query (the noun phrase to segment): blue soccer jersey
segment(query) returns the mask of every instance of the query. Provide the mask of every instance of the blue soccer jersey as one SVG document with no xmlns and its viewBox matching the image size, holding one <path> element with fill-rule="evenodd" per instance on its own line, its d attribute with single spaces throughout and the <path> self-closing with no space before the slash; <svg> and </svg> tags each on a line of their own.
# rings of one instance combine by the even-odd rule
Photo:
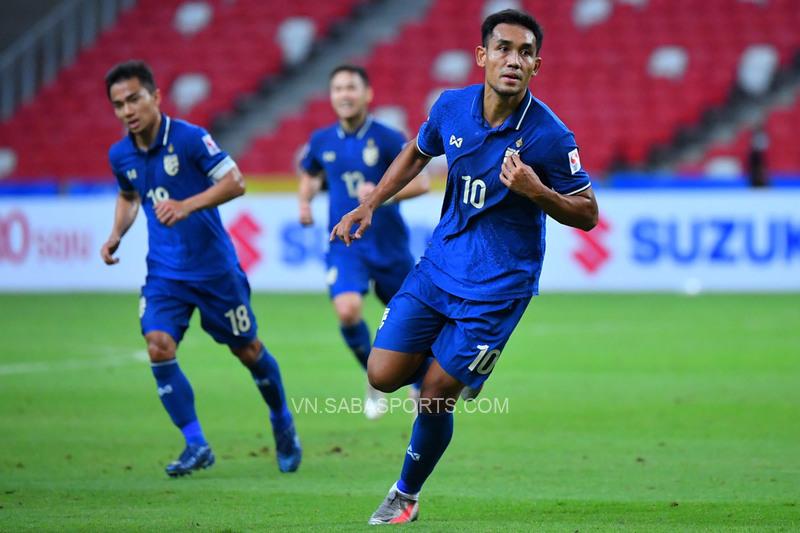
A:
<svg viewBox="0 0 800 533">
<path fill-rule="evenodd" d="M 456 296 L 473 300 L 492 301 L 532 296 L 538 292 L 538 281 L 545 250 L 545 213 L 534 202 L 509 190 L 500 180 L 503 157 L 517 152 L 522 161 L 533 168 L 544 184 L 564 195 L 576 194 L 590 187 L 589 176 L 581 167 L 574 136 L 552 111 L 529 92 L 512 115 L 500 126 L 493 128 L 483 118 L 483 84 L 443 93 L 432 108 L 428 120 L 422 125 L 417 138 L 417 147 L 421 153 L 431 156 L 446 155 L 448 166 L 447 184 L 440 221 L 419 265 L 436 285 Z"/>
<path fill-rule="evenodd" d="M 147 258 L 148 274 L 171 279 L 196 281 L 214 278 L 237 267 L 238 261 L 232 244 L 215 207 L 194 212 L 170 228 L 158 221 L 154 209 L 157 203 L 166 199 L 182 200 L 204 191 L 235 167 L 234 161 L 217 146 L 209 134 L 200 127 L 162 115 L 161 125 L 154 144 L 146 151 L 139 149 L 130 135 L 113 145 L 109 153 L 110 164 L 120 188 L 125 191 L 137 191 L 147 218 L 149 246 Z"/>
<path fill-rule="evenodd" d="M 327 181 L 329 190 L 329 232 L 345 214 L 359 206 L 358 187 L 365 182 L 377 184 L 391 163 L 401 151 L 406 141 L 402 133 L 386 126 L 368 117 L 364 125 L 355 132 L 345 132 L 338 124 L 315 131 L 312 135 L 300 165 L 303 170 L 313 176 L 324 176 Z M 397 203 L 380 207 L 374 212 L 371 228 L 362 239 L 353 243 L 351 252 L 369 258 L 371 263 L 381 265 L 391 265 L 401 258 L 405 259 L 409 255 L 408 230 L 402 218 Z M 331 242 L 331 247 L 345 246 L 341 241 Z"/>
</svg>

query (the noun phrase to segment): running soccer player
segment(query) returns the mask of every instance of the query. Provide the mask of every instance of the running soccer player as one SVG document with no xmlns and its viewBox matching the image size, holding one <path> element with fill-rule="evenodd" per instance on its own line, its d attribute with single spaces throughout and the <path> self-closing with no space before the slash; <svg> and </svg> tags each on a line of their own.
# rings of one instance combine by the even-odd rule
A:
<svg viewBox="0 0 800 533">
<path fill-rule="evenodd" d="M 302 451 L 286 401 L 278 364 L 257 336 L 257 322 L 250 305 L 250 286 L 240 266 L 230 239 L 223 226 L 216 206 L 245 194 L 245 184 L 237 165 L 202 128 L 160 113 L 160 94 L 148 65 L 137 60 L 115 65 L 105 77 L 107 94 L 116 115 L 128 129 L 128 135 L 110 147 L 110 163 L 119 187 L 113 226 L 108 240 L 101 247 L 101 257 L 107 265 L 114 265 L 120 260 L 114 256 L 124 235 L 134 222 L 141 203 L 147 218 L 148 232 L 147 279 L 141 291 L 139 307 L 142 334 L 145 338 L 159 397 L 173 422 L 183 434 L 187 445 L 178 458 L 166 467 L 166 473 L 173 478 L 212 466 L 215 458 L 202 430 L 195 410 L 193 389 L 176 361 L 176 353 L 195 307 L 200 310 L 202 327 L 219 343 L 225 344 L 250 372 L 269 409 L 280 472 L 294 472 L 300 464 Z"/>
<path fill-rule="evenodd" d="M 313 133 L 300 165 L 299 204 L 300 222 L 305 225 L 313 224 L 310 203 L 326 179 L 329 187 L 329 232 L 342 216 L 356 207 L 373 189 L 390 164 L 407 143 L 403 134 L 373 119 L 367 112 L 373 96 L 367 73 L 361 66 L 340 65 L 331 72 L 329 86 L 331 103 L 339 122 Z M 411 182 L 375 211 L 372 232 L 346 252 L 343 242 L 332 242 L 326 257 L 329 292 L 345 342 L 366 371 L 372 336 L 362 315 L 363 295 L 367 293 L 370 280 L 374 281 L 375 293 L 385 304 L 392 298 L 414 265 L 414 260 L 409 250 L 408 230 L 401 216 L 397 202 L 423 194 L 429 190 L 429 178 L 423 174 Z M 369 419 L 380 417 L 386 411 L 386 405 L 380 401 L 384 394 L 368 385 L 364 411 Z"/>
<path fill-rule="evenodd" d="M 574 136 L 552 111 L 529 93 L 528 84 L 541 68 L 542 29 L 529 14 L 508 9 L 488 16 L 482 24 L 482 44 L 476 48 L 476 62 L 484 71 L 484 84 L 443 92 L 419 132 L 415 144 L 406 147 L 368 198 L 338 223 L 331 234 L 348 244 L 367 235 L 375 208 L 410 181 L 436 155 L 447 154 L 448 180 L 440 222 L 423 257 L 387 306 L 369 359 L 368 374 L 371 385 L 387 393 L 424 374 L 419 408 L 400 476 L 371 518 L 369 524 L 406 523 L 418 517 L 418 494 L 451 440 L 453 429 L 453 407 L 465 385 L 478 390 L 496 365 L 502 351 L 537 288 L 544 253 L 545 215 L 561 223 L 588 231 L 597 223 L 598 209 L 587 173 L 582 169 Z"/>
</svg>

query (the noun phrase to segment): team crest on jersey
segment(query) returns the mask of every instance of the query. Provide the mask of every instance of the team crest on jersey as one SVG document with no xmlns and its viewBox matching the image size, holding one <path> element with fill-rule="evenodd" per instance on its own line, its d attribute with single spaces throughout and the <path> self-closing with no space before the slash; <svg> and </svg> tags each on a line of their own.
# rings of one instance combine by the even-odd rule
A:
<svg viewBox="0 0 800 533">
<path fill-rule="evenodd" d="M 374 140 L 370 138 L 367 142 L 367 146 L 363 148 L 362 155 L 364 163 L 368 166 L 373 166 L 377 164 L 379 157 L 379 152 L 378 148 L 375 144 Z"/>
<path fill-rule="evenodd" d="M 324 162 L 334 162 L 336 159 L 336 155 L 335 151 L 324 151 L 322 155 L 322 158 Z"/>
<path fill-rule="evenodd" d="M 137 173 L 136 169 L 130 169 L 126 171 L 126 175 L 129 181 L 130 180 L 131 181 L 137 179 Z"/>
<path fill-rule="evenodd" d="M 179 160 L 177 154 L 171 154 L 169 155 L 165 155 L 163 159 L 163 166 L 166 173 L 170 176 L 174 176 L 178 173 L 179 169 Z"/>
</svg>

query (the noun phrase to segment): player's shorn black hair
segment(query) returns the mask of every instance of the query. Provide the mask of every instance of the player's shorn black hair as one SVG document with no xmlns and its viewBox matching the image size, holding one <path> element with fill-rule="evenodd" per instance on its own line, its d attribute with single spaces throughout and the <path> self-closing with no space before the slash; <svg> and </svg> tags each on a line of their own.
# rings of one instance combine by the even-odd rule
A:
<svg viewBox="0 0 800 533">
<path fill-rule="evenodd" d="M 489 15 L 483 22 L 481 28 L 483 46 L 485 47 L 495 27 L 500 24 L 507 24 L 523 26 L 533 32 L 536 42 L 536 51 L 537 55 L 541 51 L 543 40 L 543 31 L 539 23 L 530 15 L 524 12 L 512 9 L 507 9 Z"/>
<path fill-rule="evenodd" d="M 343 64 L 336 67 L 330 72 L 329 80 L 332 80 L 334 76 L 340 72 L 348 72 L 356 74 L 363 80 L 366 86 L 370 86 L 370 83 L 368 75 L 365 69 L 360 66 L 347 64 Z"/>
<path fill-rule="evenodd" d="M 146 62 L 138 60 L 129 60 L 116 65 L 106 74 L 105 79 L 107 94 L 110 99 L 110 90 L 111 86 L 120 81 L 136 78 L 151 94 L 155 92 L 156 86 L 152 70 Z"/>
</svg>

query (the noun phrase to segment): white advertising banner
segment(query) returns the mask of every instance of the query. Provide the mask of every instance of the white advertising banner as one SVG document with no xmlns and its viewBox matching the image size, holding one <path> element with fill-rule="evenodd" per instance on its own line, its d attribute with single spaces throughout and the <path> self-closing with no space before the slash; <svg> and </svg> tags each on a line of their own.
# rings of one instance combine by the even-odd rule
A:
<svg viewBox="0 0 800 533">
<path fill-rule="evenodd" d="M 600 225 L 588 234 L 548 221 L 547 252 L 540 285 L 541 291 L 742 291 L 800 291 L 800 190 L 768 190 L 652 192 L 598 191 L 601 214 Z M 110 267 L 103 264 L 98 251 L 107 236 L 113 219 L 114 197 L 0 198 L 0 291 L 137 290 L 145 278 L 146 227 L 142 213 L 117 252 L 121 263 Z M 255 195 L 236 200 L 222 208 L 223 220 L 234 242 L 240 260 L 255 290 L 284 291 L 325 291 L 325 253 L 328 235 L 325 197 L 315 200 L 316 225 L 307 229 L 298 224 L 296 197 L 288 195 Z M 442 196 L 434 194 L 403 203 L 402 209 L 411 231 L 413 253 L 421 254 L 438 218 Z"/>
</svg>

